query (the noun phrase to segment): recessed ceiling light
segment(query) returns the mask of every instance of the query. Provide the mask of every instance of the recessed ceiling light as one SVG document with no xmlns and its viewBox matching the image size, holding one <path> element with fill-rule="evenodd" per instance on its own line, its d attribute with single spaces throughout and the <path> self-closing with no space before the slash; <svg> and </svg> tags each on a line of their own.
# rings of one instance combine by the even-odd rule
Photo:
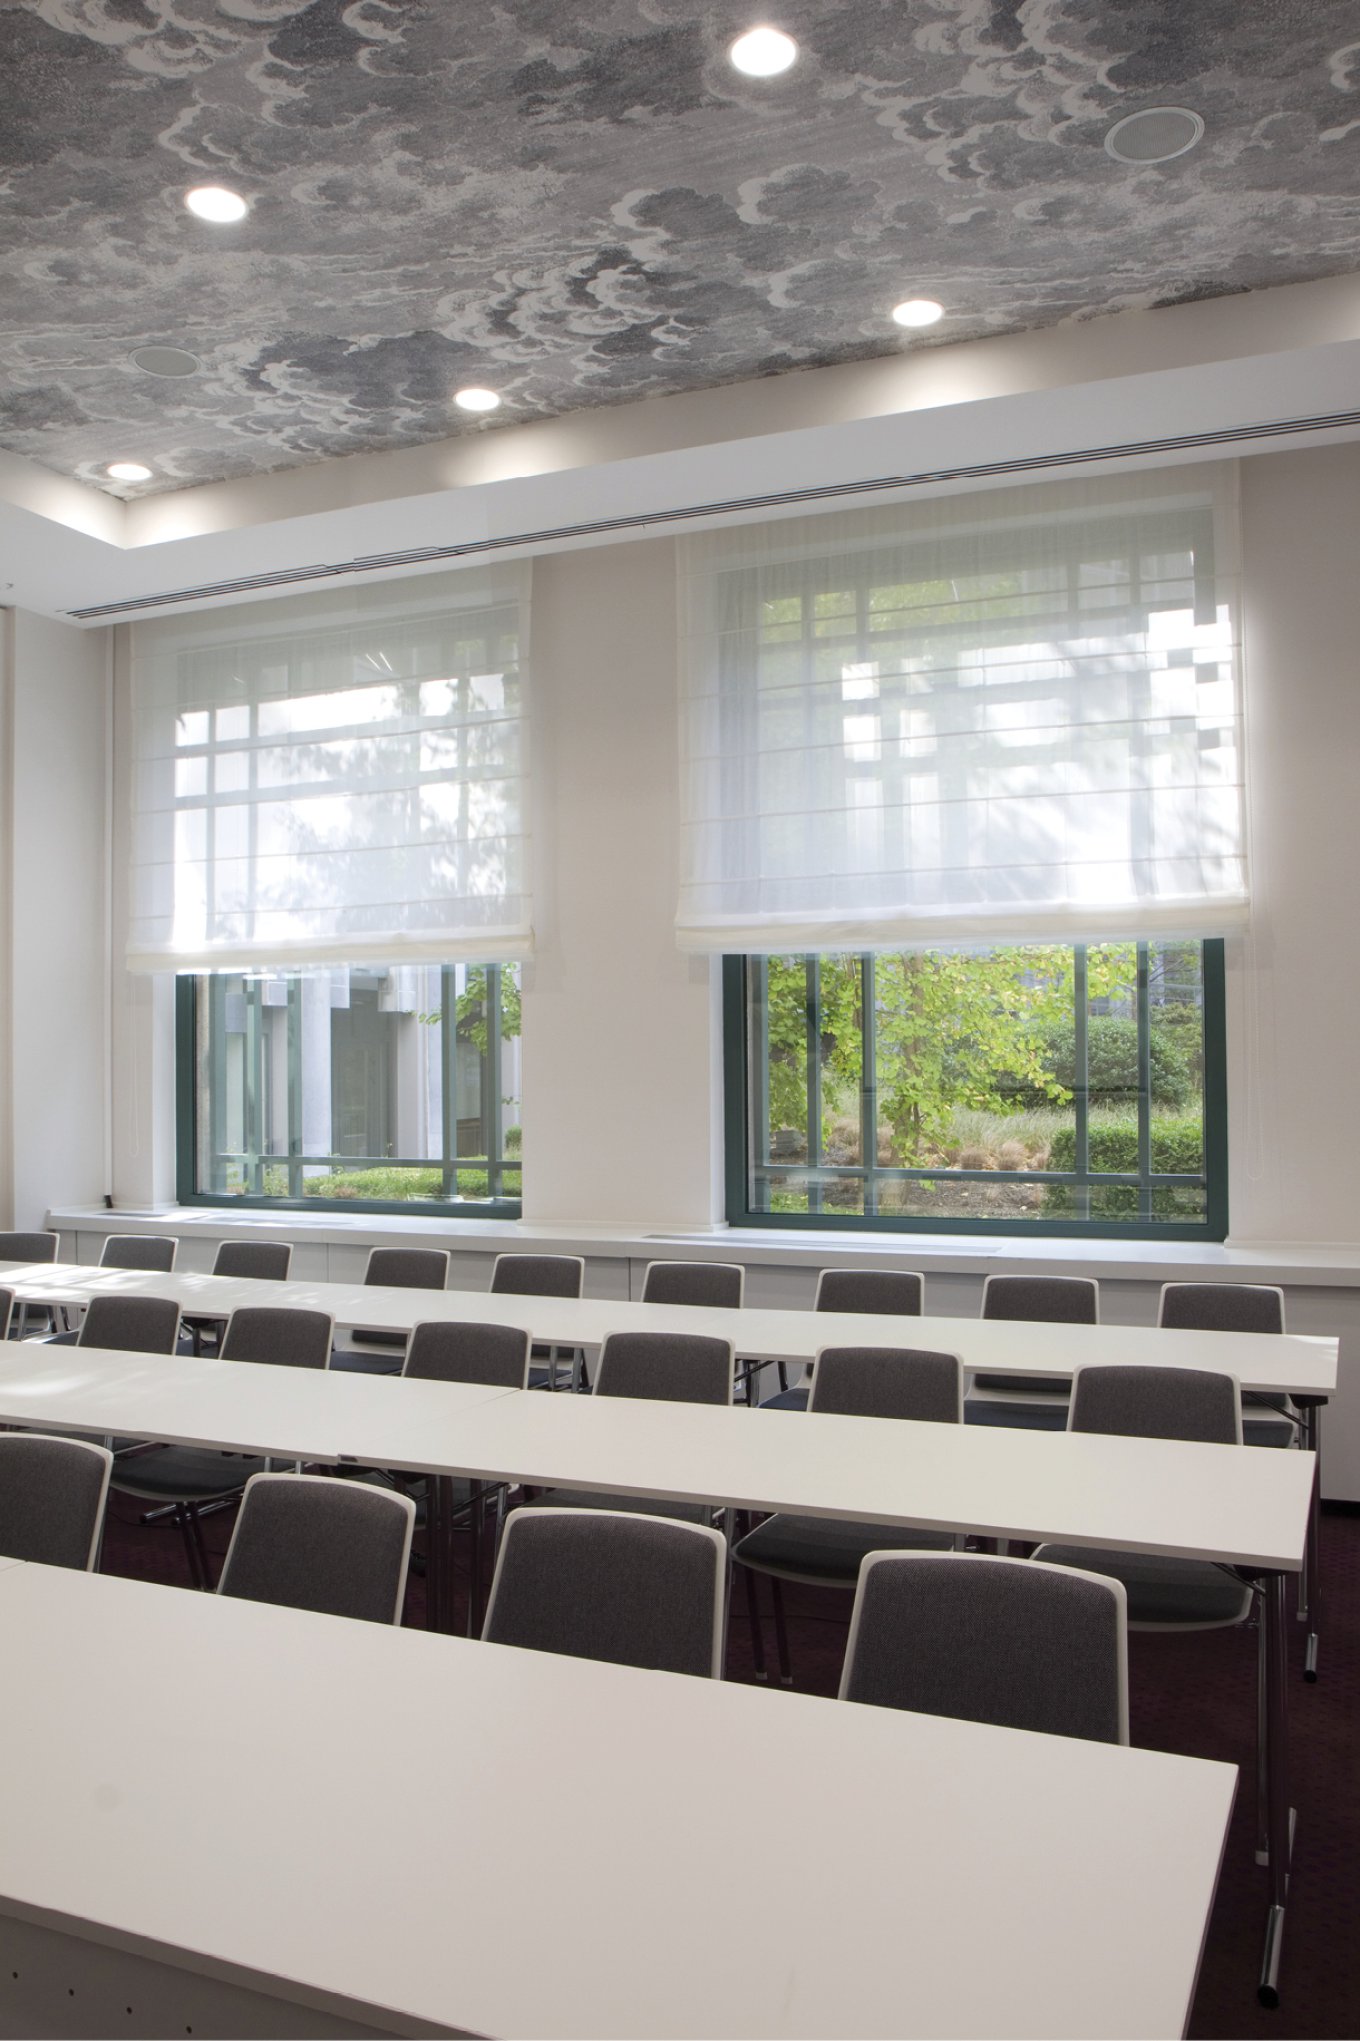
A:
<svg viewBox="0 0 1360 2041">
<path fill-rule="evenodd" d="M 501 399 L 497 393 L 489 389 L 478 387 L 470 387 L 456 391 L 454 402 L 465 411 L 478 413 L 491 411 L 499 407 Z"/>
<path fill-rule="evenodd" d="M 199 218 L 217 224 L 233 223 L 242 219 L 248 211 L 247 203 L 239 194 L 220 186 L 195 187 L 184 195 L 184 205 Z"/>
<path fill-rule="evenodd" d="M 903 327 L 920 328 L 935 324 L 943 315 L 944 307 L 936 301 L 927 299 L 912 299 L 903 302 L 894 307 L 891 315 L 894 321 Z"/>
<path fill-rule="evenodd" d="M 735 68 L 747 75 L 758 77 L 776 76 L 790 68 L 798 55 L 798 46 L 790 36 L 771 26 L 760 26 L 739 37 L 730 47 L 728 55 Z"/>
<path fill-rule="evenodd" d="M 187 351 L 169 346 L 151 345 L 133 351 L 129 357 L 133 364 L 145 373 L 165 378 L 181 378 L 196 374 L 202 365 L 198 357 Z"/>
<path fill-rule="evenodd" d="M 128 482 L 141 482 L 151 479 L 152 469 L 140 463 L 125 461 L 119 461 L 107 465 L 106 472 L 111 479 Z"/>
<path fill-rule="evenodd" d="M 1111 126 L 1104 139 L 1105 150 L 1115 161 L 1142 166 L 1168 161 L 1187 152 L 1197 144 L 1206 129 L 1202 117 L 1192 110 L 1178 107 L 1154 107 L 1130 114 Z"/>
</svg>

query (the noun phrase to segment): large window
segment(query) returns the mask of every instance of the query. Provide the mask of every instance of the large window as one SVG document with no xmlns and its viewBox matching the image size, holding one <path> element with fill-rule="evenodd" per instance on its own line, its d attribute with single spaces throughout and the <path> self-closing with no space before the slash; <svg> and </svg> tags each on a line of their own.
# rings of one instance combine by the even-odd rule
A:
<svg viewBox="0 0 1360 2041">
<path fill-rule="evenodd" d="M 752 957 L 726 961 L 729 1220 L 735 1223 L 971 1230 L 983 1228 L 1221 1238 L 1226 1231 L 1222 943 L 1174 942 Z"/>
<path fill-rule="evenodd" d="M 179 985 L 180 1195 L 183 1201 L 334 1201 L 371 1206 L 420 1204 L 517 1216 L 521 1189 L 518 968 L 515 964 L 338 967 L 304 974 L 182 976 Z"/>
</svg>

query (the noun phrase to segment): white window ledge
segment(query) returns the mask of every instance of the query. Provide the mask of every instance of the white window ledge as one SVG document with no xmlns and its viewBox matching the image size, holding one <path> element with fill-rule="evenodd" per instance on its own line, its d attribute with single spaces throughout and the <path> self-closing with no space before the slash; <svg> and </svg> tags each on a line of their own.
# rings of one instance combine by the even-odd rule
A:
<svg viewBox="0 0 1360 2041">
<path fill-rule="evenodd" d="M 1195 1278 L 1267 1282 L 1304 1287 L 1360 1287 L 1360 1247 L 1347 1244 L 1197 1242 L 977 1235 L 851 1233 L 756 1228 L 646 1229 L 618 1223 L 534 1224 L 520 1220 L 446 1219 L 426 1213 L 397 1214 L 278 1211 L 173 1205 L 133 1210 L 90 1206 L 53 1207 L 45 1223 L 66 1233 L 170 1233 L 182 1239 L 220 1240 L 254 1234 L 322 1245 L 366 1246 L 401 1241 L 480 1253 L 537 1248 L 607 1259 L 685 1258 L 741 1261 L 748 1266 L 801 1267 L 891 1266 L 982 1276 L 999 1262 L 1057 1274 L 1069 1271 L 1116 1280 L 1159 1281 Z"/>
</svg>

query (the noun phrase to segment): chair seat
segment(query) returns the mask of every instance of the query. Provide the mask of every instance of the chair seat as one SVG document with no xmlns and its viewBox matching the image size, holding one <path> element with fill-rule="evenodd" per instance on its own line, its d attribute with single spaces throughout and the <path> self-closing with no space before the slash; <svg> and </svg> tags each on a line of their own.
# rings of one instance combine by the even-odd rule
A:
<svg viewBox="0 0 1360 2041">
<path fill-rule="evenodd" d="M 777 1514 L 739 1541 L 733 1555 L 741 1563 L 788 1579 L 854 1588 L 864 1556 L 871 1551 L 952 1551 L 954 1535 L 838 1519 Z"/>
<path fill-rule="evenodd" d="M 1070 1393 L 1070 1381 L 1064 1381 L 1060 1378 L 978 1373 L 972 1377 L 972 1389 L 991 1394 L 1029 1396 L 1059 1396 L 1065 1400 Z"/>
<path fill-rule="evenodd" d="M 1285 1418 L 1269 1419 L 1250 1415 L 1244 1407 L 1243 1416 L 1243 1443 L 1250 1446 L 1280 1449 L 1292 1447 L 1298 1437 L 1297 1427 Z"/>
<path fill-rule="evenodd" d="M 389 1351 L 372 1353 L 337 1346 L 332 1349 L 330 1367 L 332 1372 L 351 1372 L 367 1375 L 399 1375 L 402 1364 L 402 1355 Z"/>
<path fill-rule="evenodd" d="M 978 1399 L 968 1396 L 964 1404 L 964 1423 L 1055 1432 L 1062 1432 L 1067 1428 L 1068 1406 L 1066 1402 L 1028 1403 L 1021 1401 Z"/>
<path fill-rule="evenodd" d="M 1250 1607 L 1250 1591 L 1212 1563 L 1148 1556 L 1124 1551 L 1043 1544 L 1031 1555 L 1034 1560 L 1077 1568 L 1120 1580 L 1126 1589 L 1129 1626 L 1206 1628 L 1233 1625 L 1244 1619 Z"/>
<path fill-rule="evenodd" d="M 243 1486 L 253 1474 L 266 1471 L 268 1463 L 264 1458 L 219 1453 L 186 1447 L 169 1446 L 115 1467 L 111 1485 L 120 1492 L 155 1500 L 199 1502 L 230 1494 Z"/>
<path fill-rule="evenodd" d="M 522 1508 L 579 1508 L 643 1514 L 708 1525 L 714 1512 L 708 1505 L 665 1500 L 642 1496 L 628 1496 L 604 1492 L 549 1490 L 518 1506 Z"/>
<path fill-rule="evenodd" d="M 797 1386 L 785 1390 L 762 1400 L 757 1407 L 763 1409 L 806 1410 L 809 1401 L 810 1389 L 806 1386 Z"/>
</svg>

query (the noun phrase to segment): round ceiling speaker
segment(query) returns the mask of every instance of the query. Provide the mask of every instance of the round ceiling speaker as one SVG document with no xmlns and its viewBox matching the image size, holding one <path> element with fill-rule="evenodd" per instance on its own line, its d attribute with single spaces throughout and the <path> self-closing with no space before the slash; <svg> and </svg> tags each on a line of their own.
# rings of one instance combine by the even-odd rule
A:
<svg viewBox="0 0 1360 2041">
<path fill-rule="evenodd" d="M 164 378 L 181 378 L 196 374 L 202 365 L 198 357 L 185 350 L 169 346 L 151 345 L 133 351 L 130 358 L 134 365 L 145 373 Z"/>
<path fill-rule="evenodd" d="M 1194 147 L 1203 136 L 1205 125 L 1201 116 L 1192 110 L 1178 107 L 1154 107 L 1130 114 L 1111 127 L 1104 139 L 1105 150 L 1115 161 L 1140 166 L 1162 163 L 1184 154 Z"/>
</svg>

